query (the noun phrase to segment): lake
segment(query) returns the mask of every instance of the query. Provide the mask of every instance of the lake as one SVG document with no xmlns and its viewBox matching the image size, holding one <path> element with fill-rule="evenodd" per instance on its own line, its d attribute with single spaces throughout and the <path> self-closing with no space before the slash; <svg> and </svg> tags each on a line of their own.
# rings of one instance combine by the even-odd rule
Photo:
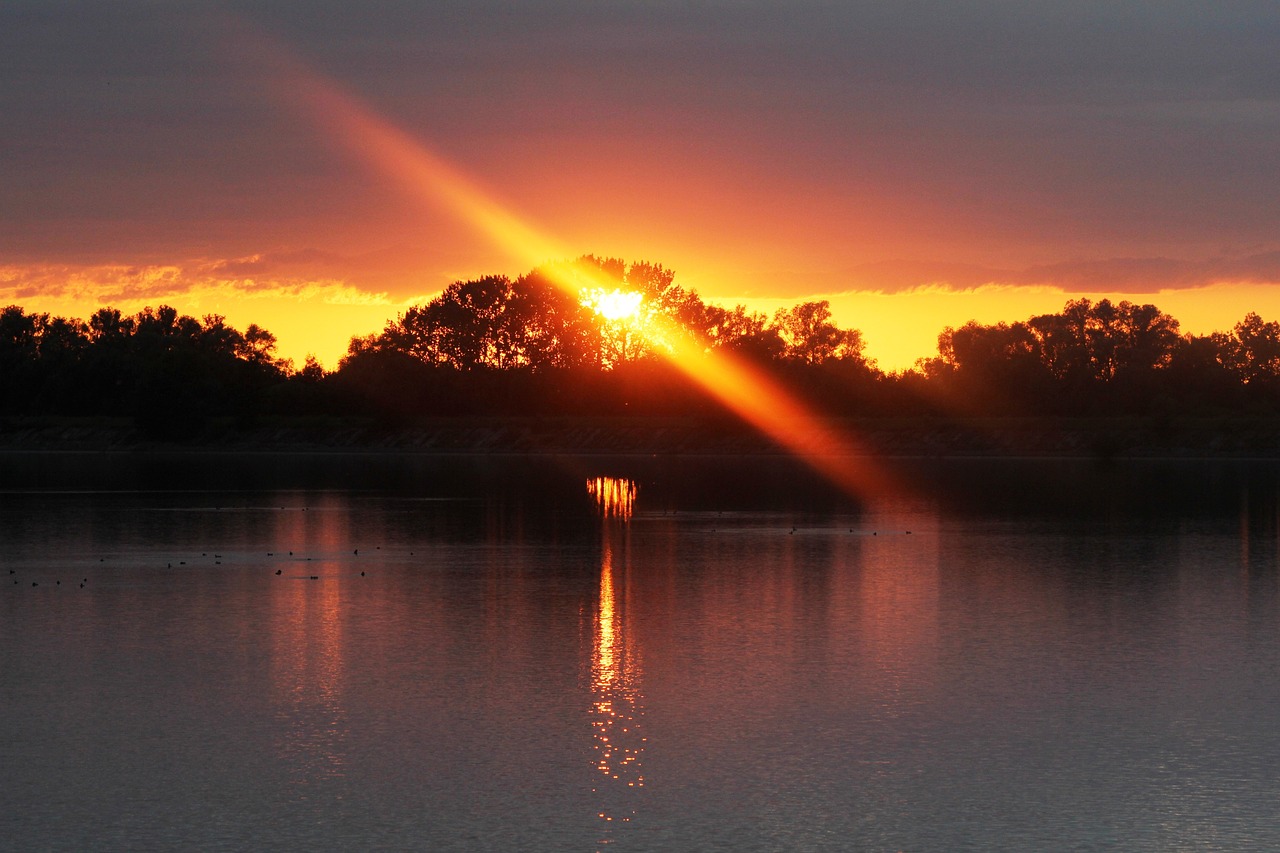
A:
<svg viewBox="0 0 1280 853">
<path fill-rule="evenodd" d="M 171 454 L 0 454 L 0 846 L 16 850 L 222 849 L 639 850 L 1280 850 L 1280 469 L 1274 463 L 1009 460 L 903 460 L 886 464 L 894 487 L 876 494 L 845 496 L 793 463 L 770 458 L 557 458 L 175 453 Z"/>
</svg>

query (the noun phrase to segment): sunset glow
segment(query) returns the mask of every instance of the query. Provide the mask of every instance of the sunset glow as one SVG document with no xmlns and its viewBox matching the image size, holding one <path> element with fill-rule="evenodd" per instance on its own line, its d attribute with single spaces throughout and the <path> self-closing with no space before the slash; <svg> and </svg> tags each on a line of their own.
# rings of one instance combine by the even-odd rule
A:
<svg viewBox="0 0 1280 853">
<path fill-rule="evenodd" d="M 821 3 L 798 15 L 779 4 L 622 10 L 572 2 L 548 10 L 535 2 L 496 16 L 458 14 L 437 3 L 315 16 L 276 3 L 240 13 L 183 6 L 139 29 L 123 5 L 105 4 L 54 27 L 19 5 L 0 12 L 12 63 L 0 73 L 10 99 L 0 117 L 12 155 L 0 163 L 0 303 L 84 318 L 108 303 L 128 312 L 159 303 L 270 328 L 297 364 L 310 352 L 333 369 L 352 336 L 367 334 L 454 281 L 491 273 L 518 275 L 534 264 L 585 253 L 661 262 L 712 304 L 756 307 L 828 299 L 837 322 L 863 332 L 868 355 L 889 371 L 929 356 L 943 326 L 1024 319 L 1082 296 L 1154 302 L 1197 335 L 1228 329 L 1249 310 L 1280 317 L 1280 253 L 1271 103 L 1249 83 L 1273 60 L 1274 14 L 1203 5 L 1128 14 L 1118 7 L 1038 7 L 1017 15 L 986 1 L 944 14 Z M 59 35 L 81 26 L 95 35 L 88 59 L 81 39 Z M 325 121 L 298 123 L 300 101 Z M 601 56 L 606 43 L 630 46 Z M 1124 46 L 1150 43 L 1137 57 Z"/>
<path fill-rule="evenodd" d="M 1280 2 L 1189 2 L 404 0 L 17 1 L 0 3 L 0 522 L 5 849 L 596 850 L 1280 850 L 1280 213 Z"/>
<path fill-rule="evenodd" d="M 606 293 L 612 310 L 628 304 L 634 297 L 618 293 L 604 273 L 582 264 L 553 261 L 574 256 L 563 244 L 514 214 L 447 162 L 332 84 L 295 63 L 288 66 L 292 87 L 317 120 L 331 129 L 368 162 L 395 179 L 402 189 L 423 201 L 443 205 L 492 240 L 496 246 L 530 266 L 543 268 L 559 288 L 578 299 L 589 293 Z M 655 316 L 644 333 L 663 345 L 655 349 L 718 401 L 853 496 L 887 488 L 888 480 L 878 465 L 866 457 L 859 444 L 829 426 L 773 380 L 729 354 L 709 347 L 669 320 Z"/>
<path fill-rule="evenodd" d="M 638 316 L 643 294 L 632 292 L 623 292 L 616 289 L 608 292 L 598 292 L 586 295 L 585 303 L 591 306 L 595 311 L 606 319 L 615 321 L 620 320 L 633 319 Z"/>
</svg>

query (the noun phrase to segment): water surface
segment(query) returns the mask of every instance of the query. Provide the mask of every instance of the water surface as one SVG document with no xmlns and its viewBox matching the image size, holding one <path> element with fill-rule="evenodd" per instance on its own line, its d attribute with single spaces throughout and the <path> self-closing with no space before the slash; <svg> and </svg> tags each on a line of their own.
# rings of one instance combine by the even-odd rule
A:
<svg viewBox="0 0 1280 853">
<path fill-rule="evenodd" d="M 0 457 L 0 710 L 0 837 L 15 850 L 209 849 L 1192 850 L 1280 848 L 1280 612 L 1277 608 L 1277 469 L 1252 463 L 902 462 L 894 495 L 841 496 L 784 461 L 726 459 L 425 459 L 417 456 L 48 455 Z"/>
</svg>

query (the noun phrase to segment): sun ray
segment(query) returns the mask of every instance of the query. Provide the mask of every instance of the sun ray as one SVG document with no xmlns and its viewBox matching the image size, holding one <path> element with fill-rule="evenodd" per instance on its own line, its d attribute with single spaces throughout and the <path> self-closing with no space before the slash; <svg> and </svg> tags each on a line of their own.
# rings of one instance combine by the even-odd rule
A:
<svg viewBox="0 0 1280 853">
<path fill-rule="evenodd" d="M 547 270 L 555 284 L 578 298 L 585 292 L 618 294 L 616 283 L 599 270 L 580 264 L 547 261 L 575 256 L 567 245 L 520 217 L 420 141 L 381 116 L 278 46 L 272 54 L 295 104 L 302 104 L 322 126 L 340 137 L 356 155 L 382 172 L 418 201 L 442 205 L 503 249 L 531 266 Z M 673 322 L 658 317 L 650 333 L 662 338 L 669 360 L 709 395 L 850 494 L 861 497 L 881 493 L 892 484 L 886 473 L 849 434 L 831 426 L 771 378 L 745 361 L 711 347 Z M 620 311 L 628 305 L 630 298 L 620 294 L 609 309 Z"/>
</svg>

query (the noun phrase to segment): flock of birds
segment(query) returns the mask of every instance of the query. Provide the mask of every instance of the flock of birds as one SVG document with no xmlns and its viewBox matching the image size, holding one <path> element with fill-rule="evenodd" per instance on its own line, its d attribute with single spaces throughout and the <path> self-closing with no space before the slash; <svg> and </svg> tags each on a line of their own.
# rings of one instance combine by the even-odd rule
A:
<svg viewBox="0 0 1280 853">
<path fill-rule="evenodd" d="M 19 585 L 22 581 L 18 578 L 16 569 L 10 569 L 9 574 L 13 579 L 13 585 Z M 222 554 L 213 554 L 214 565 L 221 565 Z M 89 577 L 83 577 L 79 583 L 79 588 L 84 589 L 89 582 Z M 320 580 L 320 575 L 309 574 L 301 577 L 310 580 Z M 903 535 L 912 535 L 911 529 L 901 531 L 892 531 L 892 533 Z M 793 535 L 802 529 L 793 525 L 787 533 Z M 283 569 L 277 568 L 274 573 L 277 577 L 283 575 Z M 174 569 L 173 561 L 169 561 L 166 565 L 166 569 Z M 276 552 L 266 552 L 266 557 L 277 557 Z M 40 586 L 40 581 L 32 580 L 31 586 L 36 587 Z M 359 548 L 352 550 L 352 556 L 359 556 Z M 61 579 L 54 579 L 54 586 L 61 586 Z M 288 550 L 287 556 L 296 558 L 293 550 Z M 185 566 L 188 561 L 178 560 L 178 566 Z M 852 527 L 848 527 L 848 533 L 859 533 Z M 880 531 L 870 531 L 870 536 L 878 536 Z M 311 562 L 313 558 L 309 556 L 302 558 L 305 562 Z M 208 552 L 204 552 L 200 555 L 205 559 L 210 556 Z M 362 570 L 358 575 L 366 578 L 367 572 Z M 106 557 L 100 557 L 98 563 L 105 563 Z M 712 527 L 710 532 L 717 532 L 717 528 Z M 381 546 L 375 546 L 375 550 L 381 550 Z M 410 551 L 408 556 L 414 556 L 414 552 Z M 824 532 L 830 529 L 823 528 Z M 672 516 L 677 513 L 672 511 Z M 663 515 L 667 514 L 664 510 Z"/>
<path fill-rule="evenodd" d="M 20 585 L 22 581 L 16 569 L 9 569 L 9 575 L 12 579 L 13 585 Z M 222 565 L 222 554 L 212 554 L 213 565 Z M 89 583 L 89 577 L 83 577 L 79 583 L 79 588 L 84 589 Z M 320 580 L 320 575 L 309 574 L 301 577 L 311 580 Z M 63 584 L 61 578 L 53 579 L 53 585 L 59 587 Z M 173 561 L 168 561 L 165 568 L 171 570 L 175 567 Z M 37 580 L 31 580 L 31 587 L 39 587 L 41 582 Z M 176 564 L 180 567 L 188 565 L 186 560 L 179 560 Z M 277 568 L 274 573 L 277 577 L 283 575 L 283 569 Z M 276 552 L 266 552 L 266 557 L 273 557 L 277 556 Z M 305 562 L 311 562 L 314 557 L 308 556 L 301 559 Z M 107 557 L 99 557 L 97 562 L 105 564 Z M 359 577 L 367 577 L 367 572 L 363 570 L 359 572 Z M 353 549 L 352 556 L 359 556 L 359 549 Z M 210 558 L 209 552 L 202 552 L 201 557 Z M 287 556 L 296 558 L 293 551 L 288 551 Z M 375 550 L 381 550 L 381 546 L 375 546 Z M 410 551 L 408 556 L 413 556 L 414 552 Z"/>
<path fill-rule="evenodd" d="M 88 582 L 88 578 L 84 577 L 79 584 L 79 588 L 84 588 Z M 18 573 L 13 569 L 9 569 L 9 576 L 14 576 Z M 16 576 L 13 580 L 14 585 L 20 585 L 20 580 Z M 38 587 L 40 582 L 32 580 L 31 587 Z M 62 581 L 59 579 L 55 579 L 55 585 L 60 586 Z"/>
</svg>

